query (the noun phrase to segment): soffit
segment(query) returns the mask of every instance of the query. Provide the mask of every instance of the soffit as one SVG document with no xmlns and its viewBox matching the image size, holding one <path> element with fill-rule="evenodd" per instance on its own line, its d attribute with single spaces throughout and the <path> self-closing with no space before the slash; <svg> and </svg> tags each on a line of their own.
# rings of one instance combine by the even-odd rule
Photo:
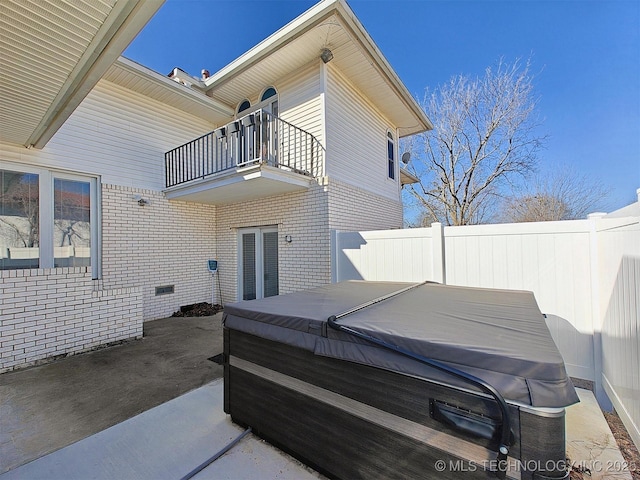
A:
<svg viewBox="0 0 640 480">
<path fill-rule="evenodd" d="M 431 124 L 354 15 L 344 2 L 336 0 L 318 5 L 319 11 L 312 15 L 308 12 L 285 27 L 207 80 L 207 94 L 229 105 L 235 106 L 246 97 L 257 95 L 265 86 L 276 85 L 284 78 L 313 63 L 320 65 L 320 54 L 324 48 L 329 48 L 334 56 L 329 65 L 339 71 L 386 117 L 399 128 L 401 136 L 417 133 L 431 128 Z"/>
<path fill-rule="evenodd" d="M 0 139 L 6 142 L 42 148 L 101 77 L 109 66 L 122 52 L 162 4 L 163 0 L 1 0 L 0 5 L 0 124 Z"/>
<path fill-rule="evenodd" d="M 120 57 L 107 71 L 103 79 L 158 101 L 216 124 L 227 123 L 234 112 L 234 108 L 205 95 L 204 93 L 181 84 L 169 78 L 124 57 Z"/>
</svg>

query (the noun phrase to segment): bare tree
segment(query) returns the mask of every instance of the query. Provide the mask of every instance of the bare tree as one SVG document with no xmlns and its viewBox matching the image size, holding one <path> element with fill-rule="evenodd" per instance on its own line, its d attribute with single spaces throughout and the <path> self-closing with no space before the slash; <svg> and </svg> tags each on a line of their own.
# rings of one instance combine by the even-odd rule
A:
<svg viewBox="0 0 640 480">
<path fill-rule="evenodd" d="M 536 101 L 533 97 L 533 87 L 529 61 L 523 67 L 516 61 L 512 66 L 500 61 L 495 69 L 487 68 L 483 78 L 473 79 L 459 75 L 423 98 L 422 107 L 434 124 L 434 130 L 418 136 L 412 140 L 415 160 L 409 168 L 421 181 L 408 187 L 413 201 L 421 212 L 421 224 L 426 225 L 437 220 L 447 225 L 460 225 L 480 223 L 489 219 L 496 210 L 504 186 L 519 176 L 526 176 L 535 168 L 536 154 L 545 138 L 536 134 L 535 130 L 538 125 L 534 116 Z"/>
<path fill-rule="evenodd" d="M 566 167 L 555 168 L 550 174 L 539 175 L 521 191 L 505 199 L 500 217 L 503 222 L 529 222 L 581 219 L 598 209 L 602 209 L 611 189 L 572 168 Z"/>
</svg>

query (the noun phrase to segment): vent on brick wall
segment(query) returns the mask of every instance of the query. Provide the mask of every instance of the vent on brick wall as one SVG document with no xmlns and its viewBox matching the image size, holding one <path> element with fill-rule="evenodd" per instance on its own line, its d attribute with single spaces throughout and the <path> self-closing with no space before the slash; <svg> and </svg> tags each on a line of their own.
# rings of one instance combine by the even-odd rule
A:
<svg viewBox="0 0 640 480">
<path fill-rule="evenodd" d="M 168 285 L 166 286 L 156 286 L 155 289 L 155 295 L 158 296 L 158 295 L 173 294 L 174 292 L 174 285 Z"/>
</svg>

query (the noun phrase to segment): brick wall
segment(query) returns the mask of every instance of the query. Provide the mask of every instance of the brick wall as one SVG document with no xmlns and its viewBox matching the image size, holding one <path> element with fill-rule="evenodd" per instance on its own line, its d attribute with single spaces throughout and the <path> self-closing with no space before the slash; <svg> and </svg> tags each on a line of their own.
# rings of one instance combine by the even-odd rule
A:
<svg viewBox="0 0 640 480">
<path fill-rule="evenodd" d="M 323 179 L 312 183 L 309 190 L 237 204 L 215 206 L 167 200 L 161 192 L 114 185 L 102 185 L 102 279 L 91 281 L 91 272 L 85 268 L 3 271 L 0 289 L 1 323 L 0 372 L 31 364 L 43 358 L 85 351 L 101 344 L 142 336 L 142 321 L 169 316 L 182 305 L 212 300 L 212 278 L 206 268 L 206 259 L 218 258 L 222 299 L 225 303 L 237 300 L 238 230 L 245 227 L 277 226 L 279 239 L 279 282 L 281 294 L 330 283 L 330 229 L 363 230 L 394 228 L 402 225 L 401 203 L 334 180 Z M 155 296 L 155 286 L 174 285 L 175 294 Z M 143 207 L 138 204 L 140 197 L 148 202 Z M 284 242 L 287 235 L 292 237 L 292 243 Z"/>
<path fill-rule="evenodd" d="M 402 228 L 403 222 L 403 209 L 399 195 L 397 201 L 358 187 L 331 179 L 329 190 L 329 223 L 330 229 L 349 231 L 358 231 Z"/>
<path fill-rule="evenodd" d="M 238 281 L 237 270 L 238 232 L 239 228 L 277 225 L 279 237 L 279 285 L 281 294 L 328 284 L 331 280 L 330 229 L 349 230 L 371 230 L 402 227 L 402 203 L 335 180 L 326 178 L 314 183 L 307 191 L 236 204 L 217 206 L 217 250 L 216 255 L 220 262 L 219 276 L 224 302 L 237 301 Z M 286 234 L 292 237 L 291 244 L 284 241 Z"/>
<path fill-rule="evenodd" d="M 68 268 L 0 271 L 2 282 L 0 286 L 0 372 L 29 365 L 45 358 L 71 354 L 89 350 L 99 345 L 142 336 L 143 321 L 169 316 L 182 305 L 212 300 L 212 279 L 206 268 L 206 260 L 215 256 L 215 207 L 184 202 L 168 202 L 161 192 L 120 186 L 102 185 L 102 279 L 92 281 L 90 268 Z M 175 293 L 155 296 L 155 286 L 174 285 Z M 142 207 L 136 201 L 143 197 L 148 203 Z"/>
<path fill-rule="evenodd" d="M 278 227 L 279 247 L 279 290 L 281 294 L 330 283 L 330 237 L 328 223 L 328 198 L 326 188 L 313 181 L 309 190 L 247 202 L 218 206 L 217 211 L 217 257 L 221 263 L 219 273 L 224 302 L 237 301 L 238 229 L 248 227 L 267 226 L 274 225 Z M 286 235 L 291 235 L 293 242 L 287 243 L 284 239 Z"/>
<path fill-rule="evenodd" d="M 102 288 L 109 289 L 134 286 L 142 289 L 144 307 L 143 316 L 145 321 L 169 316 L 181 306 L 199 302 L 211 302 L 212 288 L 212 279 L 206 267 L 206 260 L 215 256 L 215 206 L 173 201 L 169 202 L 161 192 L 113 185 L 102 185 Z M 175 293 L 155 296 L 155 286 L 174 285 Z M 147 200 L 147 204 L 141 207 L 136 201 L 140 198 Z"/>
<path fill-rule="evenodd" d="M 36 363 L 45 358 L 71 354 L 89 350 L 99 345 L 142 336 L 142 301 L 140 288 L 121 288 L 109 290 L 97 290 L 88 267 L 0 271 L 0 303 L 2 307 L 0 317 L 0 373 Z"/>
</svg>

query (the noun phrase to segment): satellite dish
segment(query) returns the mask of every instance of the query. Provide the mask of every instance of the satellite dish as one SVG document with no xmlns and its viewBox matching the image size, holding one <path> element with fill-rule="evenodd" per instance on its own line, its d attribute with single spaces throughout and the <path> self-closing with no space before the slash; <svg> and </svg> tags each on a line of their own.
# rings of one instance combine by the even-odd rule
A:
<svg viewBox="0 0 640 480">
<path fill-rule="evenodd" d="M 406 165 L 410 162 L 411 157 L 411 153 L 407 151 L 402 154 L 401 159 L 402 163 Z"/>
</svg>

